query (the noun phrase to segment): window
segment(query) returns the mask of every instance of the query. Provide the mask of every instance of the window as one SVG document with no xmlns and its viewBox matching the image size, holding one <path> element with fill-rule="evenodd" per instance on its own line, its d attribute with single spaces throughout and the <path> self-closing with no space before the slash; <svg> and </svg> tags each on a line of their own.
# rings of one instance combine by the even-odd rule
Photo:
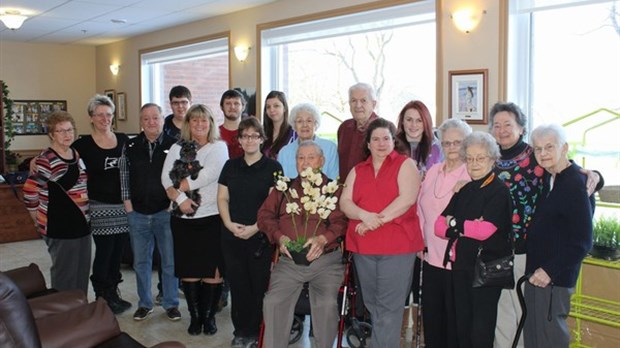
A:
<svg viewBox="0 0 620 348">
<path fill-rule="evenodd" d="M 529 119 L 530 129 L 544 123 L 565 124 L 570 146 L 569 154 L 581 165 L 602 171 L 607 185 L 620 185 L 620 118 L 618 114 L 620 110 L 620 3 L 616 1 L 587 0 L 511 0 L 509 36 L 508 89 L 509 99 L 522 106 Z"/>
<path fill-rule="evenodd" d="M 208 105 L 215 114 L 218 123 L 223 122 L 223 115 L 219 106 L 219 102 L 222 91 L 228 90 L 229 82 L 229 59 L 228 36 L 165 49 L 141 51 L 141 79 L 142 103 L 153 102 L 161 106 L 164 110 L 164 115 L 171 114 L 168 96 L 170 89 L 177 85 L 183 85 L 189 88 L 192 93 L 193 103 L 202 103 Z"/>
<path fill-rule="evenodd" d="M 411 99 L 421 99 L 429 108 L 433 115 L 436 108 L 436 33 L 434 1 L 419 1 L 413 3 L 283 26 L 261 30 L 261 88 L 263 97 L 271 90 L 283 90 L 287 95 L 290 108 L 301 102 L 311 102 L 317 105 L 322 114 L 322 123 L 318 134 L 334 139 L 337 128 L 342 121 L 351 117 L 348 104 L 348 88 L 356 82 L 365 82 L 374 86 L 377 91 L 377 114 L 396 122 L 399 111 Z"/>
</svg>

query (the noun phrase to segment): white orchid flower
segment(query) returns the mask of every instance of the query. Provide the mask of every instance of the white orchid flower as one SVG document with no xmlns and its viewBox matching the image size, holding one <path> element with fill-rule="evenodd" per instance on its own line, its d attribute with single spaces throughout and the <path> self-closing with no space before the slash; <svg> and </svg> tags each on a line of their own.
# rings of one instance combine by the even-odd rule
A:
<svg viewBox="0 0 620 348">
<path fill-rule="evenodd" d="M 322 208 L 317 211 L 320 218 L 324 220 L 328 218 L 332 211 L 328 209 L 324 209 Z"/>
<path fill-rule="evenodd" d="M 298 199 L 299 197 L 297 190 L 294 188 L 290 188 L 289 190 L 290 196 L 294 199 Z"/>
<path fill-rule="evenodd" d="M 282 192 L 286 191 L 288 187 L 286 183 L 282 180 L 278 180 L 276 184 L 276 190 Z"/>
<path fill-rule="evenodd" d="M 295 214 L 299 215 L 300 214 L 300 210 L 299 205 L 295 202 L 291 203 L 287 203 L 286 206 L 286 213 L 289 214 Z"/>
</svg>

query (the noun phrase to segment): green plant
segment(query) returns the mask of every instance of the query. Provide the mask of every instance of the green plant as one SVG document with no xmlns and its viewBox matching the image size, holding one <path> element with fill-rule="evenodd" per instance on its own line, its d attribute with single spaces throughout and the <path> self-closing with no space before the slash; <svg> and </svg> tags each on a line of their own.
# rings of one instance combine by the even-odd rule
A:
<svg viewBox="0 0 620 348">
<path fill-rule="evenodd" d="M 2 83 L 3 107 L 5 108 L 4 113 L 3 126 L 4 124 L 4 146 L 5 156 L 8 164 L 16 164 L 18 159 L 17 155 L 9 150 L 11 143 L 15 136 L 13 126 L 13 102 L 9 96 L 10 92 L 6 84 L 3 80 Z"/>
<path fill-rule="evenodd" d="M 593 228 L 593 244 L 597 246 L 602 246 L 604 247 L 618 249 L 620 245 L 620 221 L 616 217 L 604 215 L 595 220 Z"/>
</svg>

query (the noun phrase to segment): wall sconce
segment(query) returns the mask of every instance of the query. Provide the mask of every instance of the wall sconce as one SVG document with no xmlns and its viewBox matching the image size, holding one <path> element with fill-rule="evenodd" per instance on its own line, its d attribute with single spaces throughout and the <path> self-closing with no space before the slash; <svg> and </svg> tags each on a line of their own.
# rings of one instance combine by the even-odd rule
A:
<svg viewBox="0 0 620 348">
<path fill-rule="evenodd" d="M 239 45 L 234 47 L 234 51 L 235 55 L 239 62 L 244 62 L 247 58 L 249 54 L 249 52 L 251 48 L 250 46 Z"/>
<path fill-rule="evenodd" d="M 110 70 L 114 76 L 118 75 L 120 67 L 120 65 L 116 64 L 111 64 L 109 67 Z"/>
<path fill-rule="evenodd" d="M 483 14 L 486 14 L 487 11 L 477 12 L 472 9 L 463 9 L 452 13 L 451 18 L 457 28 L 465 33 L 470 33 L 479 23 Z"/>
<path fill-rule="evenodd" d="M 20 28 L 24 22 L 28 17 L 21 14 L 21 12 L 17 10 L 5 10 L 5 12 L 0 15 L 0 19 L 7 28 L 12 30 L 16 30 Z"/>
</svg>

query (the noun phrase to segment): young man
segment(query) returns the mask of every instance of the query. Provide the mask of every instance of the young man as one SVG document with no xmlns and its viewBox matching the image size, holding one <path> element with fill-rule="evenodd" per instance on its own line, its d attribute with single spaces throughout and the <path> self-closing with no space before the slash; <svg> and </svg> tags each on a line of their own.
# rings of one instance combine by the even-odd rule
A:
<svg viewBox="0 0 620 348">
<path fill-rule="evenodd" d="M 153 311 L 154 304 L 151 289 L 151 278 L 153 263 L 153 252 L 155 247 L 158 249 L 161 261 L 163 296 L 162 306 L 166 311 L 168 319 L 175 321 L 182 318 L 178 308 L 178 281 L 174 274 L 173 240 L 170 225 L 169 201 L 160 179 L 163 166 L 168 150 L 177 140 L 163 133 L 164 121 L 161 108 L 157 104 L 147 103 L 140 109 L 140 124 L 143 132 L 126 143 L 120 160 L 121 194 L 128 217 L 131 245 L 134 257 L 134 268 L 136 276 L 139 301 L 138 308 L 133 317 L 137 321 L 146 319 Z"/>
<path fill-rule="evenodd" d="M 220 105 L 221 109 L 224 114 L 224 123 L 219 128 L 221 138 L 227 143 L 229 154 L 229 158 L 231 159 L 242 156 L 244 152 L 238 140 L 238 127 L 242 117 L 242 113 L 245 107 L 246 102 L 244 97 L 238 90 L 228 90 L 221 96 Z"/>
<path fill-rule="evenodd" d="M 163 129 L 164 133 L 178 140 L 180 136 L 183 120 L 187 111 L 192 104 L 192 96 L 190 91 L 187 87 L 180 85 L 172 87 L 169 93 L 169 100 L 171 108 L 173 112 L 165 118 L 164 127 Z"/>
</svg>

